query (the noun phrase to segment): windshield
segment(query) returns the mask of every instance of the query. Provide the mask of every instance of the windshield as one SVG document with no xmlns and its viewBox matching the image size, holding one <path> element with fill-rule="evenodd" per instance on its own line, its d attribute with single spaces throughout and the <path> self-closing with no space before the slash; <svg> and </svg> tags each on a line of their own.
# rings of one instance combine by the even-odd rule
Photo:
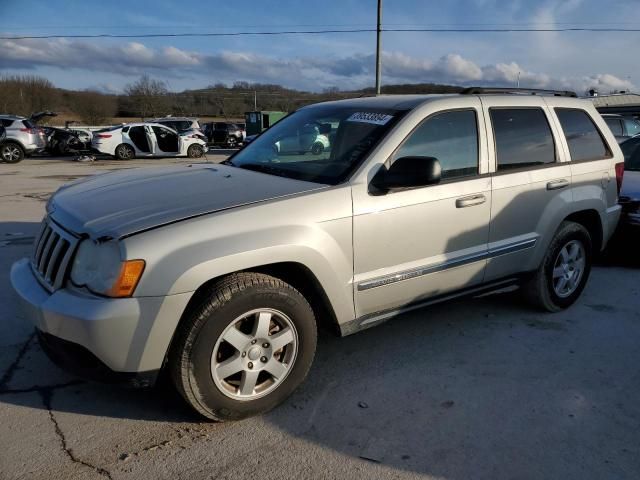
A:
<svg viewBox="0 0 640 480">
<path fill-rule="evenodd" d="M 624 142 L 620 144 L 621 149 L 624 155 L 625 163 L 625 170 L 632 171 L 640 171 L 640 137 L 637 136 L 629 139 Z"/>
<path fill-rule="evenodd" d="M 319 105 L 302 109 L 286 117 L 261 134 L 246 147 L 231 158 L 227 163 L 239 167 L 306 181 L 335 185 L 344 180 L 362 161 L 371 150 L 405 112 L 397 110 L 327 105 Z"/>
</svg>

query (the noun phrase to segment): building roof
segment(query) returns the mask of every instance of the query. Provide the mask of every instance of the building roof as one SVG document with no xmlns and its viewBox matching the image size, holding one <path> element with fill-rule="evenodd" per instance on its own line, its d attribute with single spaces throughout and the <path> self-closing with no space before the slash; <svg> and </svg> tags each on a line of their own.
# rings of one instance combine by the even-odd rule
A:
<svg viewBox="0 0 640 480">
<path fill-rule="evenodd" d="M 640 94 L 630 93 L 623 94 L 601 95 L 591 98 L 596 108 L 597 107 L 622 106 L 640 105 Z"/>
</svg>

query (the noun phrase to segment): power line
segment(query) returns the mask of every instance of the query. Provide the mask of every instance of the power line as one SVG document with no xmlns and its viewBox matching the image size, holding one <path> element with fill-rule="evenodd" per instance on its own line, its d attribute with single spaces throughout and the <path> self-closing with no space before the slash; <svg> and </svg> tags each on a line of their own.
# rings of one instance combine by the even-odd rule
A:
<svg viewBox="0 0 640 480">
<path fill-rule="evenodd" d="M 211 32 L 177 33 L 127 34 L 112 34 L 42 35 L 0 36 L 0 40 L 62 39 L 97 39 L 120 38 L 164 38 L 187 37 L 223 37 L 246 36 L 269 36 L 292 35 L 330 34 L 349 33 L 368 33 L 377 32 L 377 29 L 369 28 L 353 29 L 299 30 L 265 31 L 252 32 L 248 31 L 236 32 Z M 605 32 L 612 33 L 617 32 L 621 33 L 640 32 L 640 28 L 605 28 L 583 27 L 567 27 L 563 28 L 383 28 L 382 32 L 433 33 L 524 33 L 547 32 Z"/>
</svg>

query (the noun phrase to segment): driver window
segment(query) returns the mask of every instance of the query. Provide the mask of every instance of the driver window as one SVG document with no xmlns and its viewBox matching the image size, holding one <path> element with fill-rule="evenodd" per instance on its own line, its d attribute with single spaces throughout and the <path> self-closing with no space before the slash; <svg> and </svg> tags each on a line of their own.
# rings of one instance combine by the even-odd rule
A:
<svg viewBox="0 0 640 480">
<path fill-rule="evenodd" d="M 477 175 L 479 162 L 478 155 L 478 140 L 477 119 L 475 110 L 463 110 L 440 113 L 428 118 L 416 129 L 409 136 L 394 154 L 391 161 L 401 157 L 412 156 L 424 156 L 437 158 L 441 165 L 442 171 L 442 179 L 446 180 Z"/>
</svg>

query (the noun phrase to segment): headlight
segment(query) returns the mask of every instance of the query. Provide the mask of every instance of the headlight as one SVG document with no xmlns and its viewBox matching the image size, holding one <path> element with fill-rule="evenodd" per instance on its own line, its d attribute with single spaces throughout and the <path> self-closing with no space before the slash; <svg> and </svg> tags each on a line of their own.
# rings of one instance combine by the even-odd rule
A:
<svg viewBox="0 0 640 480">
<path fill-rule="evenodd" d="M 121 261 L 118 245 L 114 242 L 108 242 L 97 244 L 91 240 L 87 239 L 82 241 L 75 256 L 71 272 L 71 281 L 78 286 L 84 286 L 96 293 L 113 297 L 126 297 L 132 295 L 144 269 L 145 264 L 144 260 L 135 260 Z"/>
</svg>

